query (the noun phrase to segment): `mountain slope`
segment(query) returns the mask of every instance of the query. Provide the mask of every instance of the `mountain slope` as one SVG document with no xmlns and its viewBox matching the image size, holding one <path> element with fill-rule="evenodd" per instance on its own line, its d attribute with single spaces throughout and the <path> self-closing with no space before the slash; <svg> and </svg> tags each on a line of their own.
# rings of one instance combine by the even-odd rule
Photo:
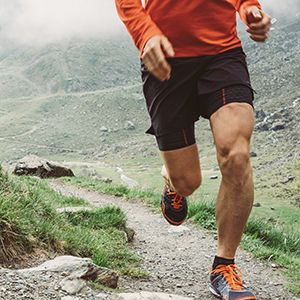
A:
<svg viewBox="0 0 300 300">
<path fill-rule="evenodd" d="M 137 53 L 129 39 L 121 38 L 110 40 L 73 40 L 60 44 L 53 44 L 41 48 L 35 47 L 19 48 L 12 45 L 6 50 L 0 50 L 0 160 L 11 163 L 28 153 L 68 161 L 104 161 L 114 165 L 121 161 L 136 165 L 143 161 L 153 161 L 158 167 L 159 161 L 155 139 L 143 133 L 149 126 L 149 120 L 143 98 Z M 244 47 L 247 54 L 253 86 L 257 93 L 255 102 L 257 119 L 257 124 L 253 141 L 254 163 L 258 192 L 258 199 L 276 199 L 268 206 L 275 209 L 280 208 L 282 204 L 299 206 L 300 200 L 299 175 L 300 127 L 300 91 L 300 53 L 299 34 L 300 22 L 299 17 L 287 22 L 279 22 L 269 42 L 264 45 L 255 44 L 244 35 Z M 216 169 L 215 152 L 209 127 L 206 120 L 199 120 L 197 133 L 204 170 Z M 285 218 L 291 218 L 288 211 Z"/>
</svg>

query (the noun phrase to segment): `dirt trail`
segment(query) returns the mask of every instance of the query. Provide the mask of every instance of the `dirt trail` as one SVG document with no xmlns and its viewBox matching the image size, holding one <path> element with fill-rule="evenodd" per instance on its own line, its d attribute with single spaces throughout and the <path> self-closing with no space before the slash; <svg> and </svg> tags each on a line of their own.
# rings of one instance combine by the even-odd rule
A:
<svg viewBox="0 0 300 300">
<path fill-rule="evenodd" d="M 208 284 L 209 269 L 214 255 L 216 242 L 213 235 L 200 229 L 191 222 L 177 228 L 169 225 L 160 215 L 152 212 L 149 208 L 137 201 L 126 201 L 122 199 L 100 194 L 96 192 L 67 185 L 60 180 L 53 180 L 50 185 L 57 191 L 65 195 L 72 195 L 85 199 L 96 207 L 111 205 L 119 206 L 128 216 L 128 225 L 136 231 L 136 237 L 131 246 L 133 251 L 140 254 L 144 259 L 143 269 L 148 271 L 151 275 L 149 279 L 143 279 L 121 278 L 119 287 L 129 292 L 138 291 L 166 292 L 179 295 L 188 296 L 194 299 L 211 300 L 215 298 L 210 295 L 207 288 Z M 244 275 L 247 285 L 252 287 L 260 300 L 281 299 L 297 299 L 287 292 L 283 287 L 284 280 L 277 270 L 273 269 L 270 265 L 259 261 L 244 251 L 239 251 L 237 261 Z"/>
</svg>

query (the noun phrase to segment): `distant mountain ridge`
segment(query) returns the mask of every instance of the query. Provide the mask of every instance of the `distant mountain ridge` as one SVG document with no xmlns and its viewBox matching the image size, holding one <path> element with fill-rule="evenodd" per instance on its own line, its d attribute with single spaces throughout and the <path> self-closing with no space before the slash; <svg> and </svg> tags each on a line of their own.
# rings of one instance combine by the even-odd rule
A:
<svg viewBox="0 0 300 300">
<path fill-rule="evenodd" d="M 83 41 L 74 39 L 60 44 L 52 44 L 41 47 L 27 47 L 15 48 L 11 46 L 9 51 L 3 49 L 0 52 L 0 99 L 6 98 L 54 94 L 59 93 L 87 92 L 120 85 L 125 85 L 135 83 L 139 73 L 137 66 L 137 60 L 131 59 L 135 56 L 134 47 L 126 38 L 120 36 L 120 41 L 116 38 L 112 40 L 93 40 Z"/>
</svg>

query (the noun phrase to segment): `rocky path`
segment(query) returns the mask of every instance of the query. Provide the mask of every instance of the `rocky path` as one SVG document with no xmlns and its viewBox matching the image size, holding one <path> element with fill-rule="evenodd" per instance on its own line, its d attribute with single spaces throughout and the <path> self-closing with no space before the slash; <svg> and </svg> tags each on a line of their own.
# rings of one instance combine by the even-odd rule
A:
<svg viewBox="0 0 300 300">
<path fill-rule="evenodd" d="M 96 192 L 67 185 L 59 180 L 53 180 L 50 185 L 57 191 L 65 195 L 71 195 L 85 199 L 96 207 L 111 205 L 119 206 L 127 215 L 129 227 L 133 228 L 136 233 L 135 240 L 131 245 L 132 250 L 140 254 L 144 259 L 143 269 L 150 273 L 150 278 L 144 279 L 120 278 L 119 287 L 126 292 L 137 292 L 144 291 L 170 293 L 187 297 L 191 299 L 203 299 L 207 300 L 214 299 L 208 292 L 208 284 L 209 270 L 215 251 L 216 242 L 213 235 L 200 229 L 190 221 L 185 226 L 175 227 L 171 226 L 158 214 L 153 213 L 149 208 L 137 201 L 126 201 L 122 199 L 100 194 Z M 283 288 L 284 278 L 268 264 L 259 261 L 244 251 L 239 251 L 237 261 L 243 272 L 246 282 L 256 293 L 259 300 L 281 299 L 296 299 Z M 162 298 L 139 298 L 156 300 Z"/>
</svg>

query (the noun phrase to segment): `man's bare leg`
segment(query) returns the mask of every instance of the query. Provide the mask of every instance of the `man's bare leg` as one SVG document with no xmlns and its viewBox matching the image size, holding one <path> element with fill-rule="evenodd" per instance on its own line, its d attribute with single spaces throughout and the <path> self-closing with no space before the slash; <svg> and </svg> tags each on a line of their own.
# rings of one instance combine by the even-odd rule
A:
<svg viewBox="0 0 300 300">
<path fill-rule="evenodd" d="M 201 172 L 199 158 L 198 149 L 196 144 L 190 146 L 170 151 L 162 151 L 161 156 L 164 162 L 161 173 L 164 178 L 169 182 L 171 189 L 172 189 L 182 196 L 186 197 L 190 195 L 200 186 L 201 182 Z"/>
<path fill-rule="evenodd" d="M 222 175 L 222 180 L 218 196 L 216 208 L 216 215 L 218 231 L 218 245 L 217 256 L 229 259 L 234 258 L 246 224 L 251 211 L 254 199 L 252 169 L 249 157 L 250 141 L 254 125 L 254 116 L 252 107 L 248 104 L 244 103 L 233 103 L 220 108 L 217 112 L 212 115 L 210 121 L 217 151 L 217 155 L 218 161 Z"/>
<path fill-rule="evenodd" d="M 166 220 L 172 225 L 178 226 L 182 224 L 188 215 L 188 206 L 186 197 L 192 194 L 199 186 L 201 182 L 201 175 L 198 151 L 196 144 L 192 144 L 192 145 L 169 151 L 163 151 L 160 153 L 165 164 L 162 169 L 162 174 L 166 183 L 163 192 L 161 202 L 162 213 Z"/>
</svg>

